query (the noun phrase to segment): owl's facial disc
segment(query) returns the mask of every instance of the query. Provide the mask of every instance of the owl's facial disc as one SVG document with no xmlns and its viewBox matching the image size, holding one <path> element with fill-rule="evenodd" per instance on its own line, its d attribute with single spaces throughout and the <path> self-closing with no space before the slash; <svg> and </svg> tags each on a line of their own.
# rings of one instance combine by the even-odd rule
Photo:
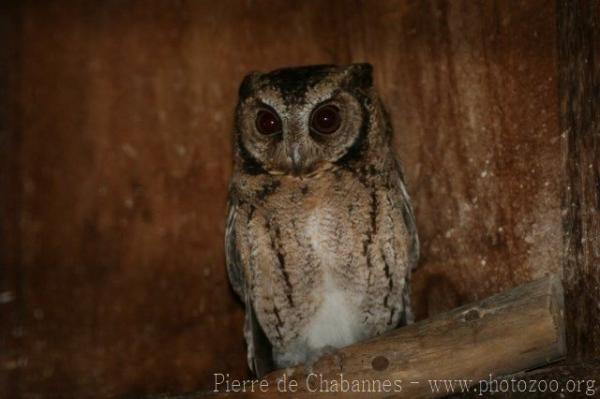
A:
<svg viewBox="0 0 600 399">
<path fill-rule="evenodd" d="M 363 124 L 363 110 L 357 99 L 351 94 L 342 90 L 326 91 L 316 88 L 314 93 L 307 93 L 306 102 L 288 104 L 276 95 L 270 92 L 259 93 L 259 97 L 246 100 L 242 106 L 240 118 L 241 125 L 240 144 L 249 156 L 258 163 L 267 173 L 300 176 L 312 175 L 330 167 L 339 159 L 343 157 L 357 140 Z"/>
<path fill-rule="evenodd" d="M 238 106 L 238 118 L 240 155 L 245 164 L 256 166 L 257 173 L 284 174 L 296 176 L 310 176 L 345 161 L 347 155 L 356 153 L 356 149 L 364 143 L 368 128 L 368 114 L 365 109 L 364 100 L 370 87 L 370 67 L 363 65 L 356 65 L 345 68 L 314 67 L 279 70 L 271 73 L 248 75 L 240 89 L 240 102 Z"/>
</svg>

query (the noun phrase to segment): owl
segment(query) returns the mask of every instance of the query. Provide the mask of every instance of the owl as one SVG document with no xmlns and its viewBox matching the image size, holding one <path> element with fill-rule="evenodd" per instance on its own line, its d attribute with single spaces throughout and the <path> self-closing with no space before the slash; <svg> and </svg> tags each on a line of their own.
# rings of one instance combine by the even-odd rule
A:
<svg viewBox="0 0 600 399">
<path fill-rule="evenodd" d="M 411 321 L 410 294 L 410 276 L 418 257 L 418 241 L 413 214 L 401 171 L 391 147 L 392 129 L 385 110 L 373 86 L 372 66 L 368 64 L 354 64 L 346 66 L 321 65 L 279 69 L 268 73 L 250 73 L 240 85 L 234 128 L 234 166 L 230 187 L 225 239 L 227 270 L 232 287 L 245 303 L 244 331 L 250 368 L 259 376 L 273 369 L 311 362 L 323 351 L 342 347 L 383 333 Z"/>
</svg>

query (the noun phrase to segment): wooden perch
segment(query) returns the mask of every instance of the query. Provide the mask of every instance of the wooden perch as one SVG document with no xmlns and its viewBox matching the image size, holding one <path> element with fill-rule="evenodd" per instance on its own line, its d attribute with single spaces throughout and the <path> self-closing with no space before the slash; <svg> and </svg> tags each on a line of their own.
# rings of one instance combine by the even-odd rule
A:
<svg viewBox="0 0 600 399">
<path fill-rule="evenodd" d="M 313 367 L 312 374 L 308 374 L 303 366 L 277 371 L 268 375 L 263 386 L 267 393 L 261 393 L 256 384 L 253 392 L 245 396 L 269 397 L 281 395 L 284 378 L 286 387 L 290 388 L 290 381 L 296 381 L 294 398 L 313 391 L 310 396 L 333 396 L 323 390 L 340 390 L 345 379 L 351 389 L 357 380 L 362 392 L 367 393 L 366 388 L 370 389 L 369 397 L 378 396 L 394 396 L 410 398 L 431 398 L 448 395 L 445 391 L 433 392 L 428 381 L 433 379 L 472 380 L 475 385 L 479 380 L 542 366 L 562 358 L 566 353 L 563 317 L 563 289 L 557 277 L 546 277 L 483 300 L 393 331 L 386 335 L 341 349 L 337 353 L 324 356 Z M 214 394 L 219 397 L 238 394 Z M 225 385 L 218 385 L 221 392 L 225 389 Z M 347 392 L 340 392 L 341 397 L 347 396 Z M 379 390 L 379 395 L 372 393 Z"/>
</svg>

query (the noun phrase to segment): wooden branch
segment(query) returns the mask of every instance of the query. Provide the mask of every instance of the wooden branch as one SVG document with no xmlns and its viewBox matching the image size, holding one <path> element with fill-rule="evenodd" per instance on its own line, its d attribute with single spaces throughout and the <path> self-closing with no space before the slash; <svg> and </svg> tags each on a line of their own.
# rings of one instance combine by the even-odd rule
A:
<svg viewBox="0 0 600 399">
<path fill-rule="evenodd" d="M 489 377 L 507 374 L 544 365 L 562 358 L 566 354 L 563 317 L 563 292 L 561 282 L 555 277 L 547 277 L 480 301 L 394 331 L 386 335 L 341 349 L 337 353 L 324 356 L 313 367 L 312 373 L 307 373 L 303 366 L 277 371 L 267 376 L 263 386 L 267 393 L 246 393 L 246 396 L 277 397 L 286 387 L 288 392 L 295 390 L 294 398 L 312 391 L 323 394 L 327 386 L 330 391 L 354 386 L 358 382 L 360 392 L 364 393 L 370 387 L 369 396 L 388 396 L 401 389 L 401 397 L 428 398 L 444 396 L 447 392 L 432 392 L 428 380 L 454 379 L 478 381 Z M 224 382 L 216 387 L 222 392 L 227 388 Z M 259 385 L 254 385 L 254 392 L 260 392 Z M 222 393 L 215 396 L 222 397 L 229 395 Z"/>
</svg>

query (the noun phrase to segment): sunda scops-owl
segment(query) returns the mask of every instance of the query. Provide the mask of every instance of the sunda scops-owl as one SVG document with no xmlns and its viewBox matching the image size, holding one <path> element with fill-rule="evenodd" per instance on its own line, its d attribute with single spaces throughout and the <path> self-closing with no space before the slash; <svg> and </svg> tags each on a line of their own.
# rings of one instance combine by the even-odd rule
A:
<svg viewBox="0 0 600 399">
<path fill-rule="evenodd" d="M 413 215 L 401 172 L 391 146 L 392 129 L 372 82 L 372 67 L 368 64 L 354 64 L 347 66 L 322 65 L 280 69 L 267 73 L 251 73 L 240 85 L 234 132 L 234 169 L 230 187 L 229 208 L 225 237 L 228 274 L 233 287 L 245 303 L 246 313 L 245 330 L 250 368 L 259 376 L 275 367 L 285 367 L 306 362 L 325 348 L 338 348 L 385 332 L 410 321 L 410 275 L 418 257 L 418 242 Z"/>
</svg>

